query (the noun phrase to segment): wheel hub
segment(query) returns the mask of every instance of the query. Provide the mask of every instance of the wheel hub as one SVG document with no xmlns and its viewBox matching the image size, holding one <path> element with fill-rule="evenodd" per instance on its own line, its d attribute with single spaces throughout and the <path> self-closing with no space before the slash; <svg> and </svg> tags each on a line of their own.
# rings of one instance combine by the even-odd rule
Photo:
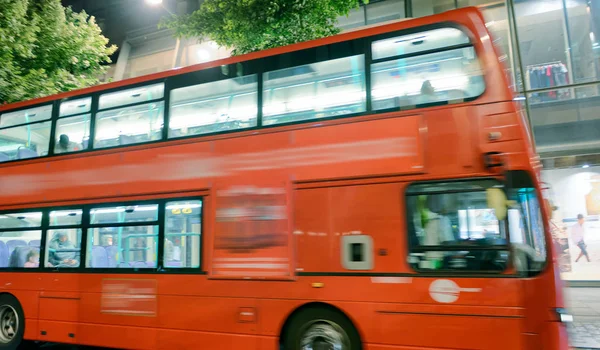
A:
<svg viewBox="0 0 600 350">
<path fill-rule="evenodd" d="M 340 326 L 334 323 L 323 321 L 319 322 L 316 322 L 308 326 L 306 331 L 302 336 L 300 342 L 300 348 L 303 350 L 350 350 L 350 342 L 348 336 Z"/>
<path fill-rule="evenodd" d="M 16 311 L 11 305 L 5 305 L 0 308 L 0 342 L 5 344 L 11 342 L 17 334 L 18 330 L 19 321 L 18 316 Z"/>
</svg>

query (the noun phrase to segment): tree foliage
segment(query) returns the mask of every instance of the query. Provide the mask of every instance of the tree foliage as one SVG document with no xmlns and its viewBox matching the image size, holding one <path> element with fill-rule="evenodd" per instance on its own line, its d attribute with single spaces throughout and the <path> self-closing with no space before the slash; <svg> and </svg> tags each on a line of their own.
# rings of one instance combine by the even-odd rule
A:
<svg viewBox="0 0 600 350">
<path fill-rule="evenodd" d="M 160 26 L 174 29 L 177 37 L 192 37 L 207 38 L 214 41 L 221 46 L 232 49 L 235 55 L 321 38 L 336 34 L 340 31 L 336 27 L 337 17 L 347 15 L 351 9 L 358 7 L 360 2 L 368 3 L 368 0 L 205 0 L 199 9 L 191 14 L 180 16 L 173 16 L 161 22 Z"/>
<path fill-rule="evenodd" d="M 85 12 L 77 13 L 61 5 L 60 0 L 0 0 L 0 103 L 12 102 L 29 99 L 97 84 L 99 77 L 107 69 L 103 64 L 110 63 L 110 55 L 115 52 L 116 46 L 108 46 L 108 39 L 102 35 L 101 30 L 93 17 L 88 16 Z"/>
</svg>

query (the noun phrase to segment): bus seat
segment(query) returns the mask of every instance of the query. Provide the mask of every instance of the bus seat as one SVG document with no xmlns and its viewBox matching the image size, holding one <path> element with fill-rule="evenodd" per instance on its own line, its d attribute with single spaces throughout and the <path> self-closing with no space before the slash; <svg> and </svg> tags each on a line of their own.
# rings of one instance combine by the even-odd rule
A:
<svg viewBox="0 0 600 350">
<path fill-rule="evenodd" d="M 107 252 L 102 246 L 93 246 L 92 248 L 92 252 L 91 267 L 96 268 L 104 268 L 109 267 L 109 264 Z"/>
<path fill-rule="evenodd" d="M 7 267 L 8 267 L 9 259 L 8 247 L 4 241 L 0 241 L 0 268 Z"/>
<path fill-rule="evenodd" d="M 10 160 L 10 156 L 8 154 L 1 152 L 0 153 L 0 162 L 5 162 Z"/>
<path fill-rule="evenodd" d="M 133 267 L 140 268 L 146 268 L 147 266 L 146 262 L 140 261 L 134 261 L 136 262 L 132 262 L 129 264 Z"/>
<path fill-rule="evenodd" d="M 82 149 L 85 150 L 88 148 L 89 143 L 89 139 L 85 139 L 83 140 L 82 141 Z"/>
<path fill-rule="evenodd" d="M 166 267 L 181 267 L 182 265 L 180 261 L 167 261 L 165 264 Z"/>
<path fill-rule="evenodd" d="M 23 246 L 28 246 L 27 242 L 23 240 L 13 239 L 15 240 L 10 240 L 6 242 L 6 244 L 8 248 L 8 255 L 11 256 L 16 247 Z"/>
<path fill-rule="evenodd" d="M 116 246 L 108 246 L 104 247 L 107 253 L 107 267 L 117 267 L 117 263 L 118 247 Z"/>
<path fill-rule="evenodd" d="M 136 141 L 135 137 L 128 135 L 120 135 L 119 138 L 120 145 L 127 145 L 131 144 L 136 143 Z"/>
<path fill-rule="evenodd" d="M 32 240 L 30 241 L 29 242 L 29 246 L 34 247 L 38 247 L 39 249 L 41 241 L 39 240 Z"/>
<path fill-rule="evenodd" d="M 34 158 L 38 157 L 38 153 L 35 151 L 28 148 L 19 148 L 17 154 L 17 159 L 21 159 Z"/>
<path fill-rule="evenodd" d="M 27 259 L 27 255 L 28 255 L 30 251 L 35 250 L 39 252 L 39 249 L 35 248 L 36 247 L 22 246 L 17 246 L 13 251 L 10 257 L 9 266 L 10 267 L 24 267 L 24 265 Z"/>
</svg>

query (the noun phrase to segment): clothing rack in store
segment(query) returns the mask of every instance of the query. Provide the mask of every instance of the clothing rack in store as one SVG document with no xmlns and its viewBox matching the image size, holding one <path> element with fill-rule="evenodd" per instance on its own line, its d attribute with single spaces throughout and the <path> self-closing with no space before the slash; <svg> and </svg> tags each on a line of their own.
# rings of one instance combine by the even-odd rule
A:
<svg viewBox="0 0 600 350">
<path fill-rule="evenodd" d="M 526 68 L 527 70 L 531 68 L 535 68 L 540 67 L 551 65 L 559 65 L 564 63 L 560 61 L 554 61 L 552 62 L 547 62 L 538 64 L 528 65 Z"/>
<path fill-rule="evenodd" d="M 528 65 L 526 69 L 526 76 L 525 78 L 530 89 L 544 89 L 556 87 L 561 87 L 567 85 L 569 82 L 568 69 L 564 63 L 560 61 L 554 61 L 537 64 Z M 531 96 L 540 98 L 543 100 L 552 100 L 568 98 L 571 94 L 569 90 L 564 89 L 548 91 L 540 93 L 535 93 Z"/>
</svg>

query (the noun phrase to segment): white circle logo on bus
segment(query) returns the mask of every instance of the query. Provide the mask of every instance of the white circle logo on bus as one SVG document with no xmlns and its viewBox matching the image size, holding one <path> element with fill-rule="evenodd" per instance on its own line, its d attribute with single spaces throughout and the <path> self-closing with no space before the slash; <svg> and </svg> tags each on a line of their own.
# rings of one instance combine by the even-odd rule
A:
<svg viewBox="0 0 600 350">
<path fill-rule="evenodd" d="M 457 283 L 451 280 L 442 279 L 440 280 L 436 280 L 432 282 L 429 288 L 429 292 L 431 297 L 436 301 L 442 303 L 452 303 L 458 300 L 460 292 L 468 292 L 472 293 L 477 292 L 481 292 L 481 288 L 460 288 Z"/>
<path fill-rule="evenodd" d="M 455 302 L 458 298 L 460 293 L 460 289 L 458 285 L 454 281 L 442 279 L 443 280 L 436 280 L 432 282 L 429 288 L 429 292 L 431 297 L 436 301 L 442 303 L 451 303 Z"/>
</svg>

